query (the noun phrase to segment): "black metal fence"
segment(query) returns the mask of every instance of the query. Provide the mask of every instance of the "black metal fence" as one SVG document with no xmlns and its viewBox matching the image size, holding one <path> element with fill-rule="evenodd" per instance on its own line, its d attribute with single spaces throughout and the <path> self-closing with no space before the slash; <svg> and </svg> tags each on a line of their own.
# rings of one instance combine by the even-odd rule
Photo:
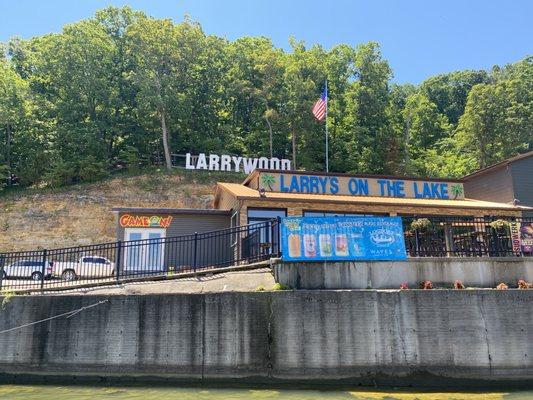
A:
<svg viewBox="0 0 533 400">
<path fill-rule="evenodd" d="M 89 286 L 117 282 L 139 277 L 167 276 L 189 272 L 204 271 L 281 256 L 279 229 L 279 220 L 274 219 L 265 222 L 221 230 L 184 236 L 132 241 L 120 241 L 111 243 L 58 249 L 5 253 L 0 253 L 0 291 L 36 289 L 67 288 L 85 284 Z M 533 218 L 517 218 L 511 219 L 420 216 L 414 217 L 402 217 L 407 254 L 411 257 L 472 257 L 533 256 Z M 518 233 L 522 243 L 513 243 L 512 227 L 514 222 L 519 222 Z"/>
<path fill-rule="evenodd" d="M 492 257 L 515 256 L 533 256 L 533 218 L 504 218 L 500 219 L 493 217 L 438 217 L 432 216 L 428 217 L 420 216 L 410 217 L 402 217 L 407 255 L 414 257 L 448 257 L 452 256 L 463 257 L 473 257 L 488 256 Z M 510 231 L 514 223 L 520 223 L 515 228 L 515 234 L 521 239 L 513 244 L 513 236 Z"/>
<path fill-rule="evenodd" d="M 279 241 L 279 223 L 276 219 L 259 223 L 204 233 L 173 237 L 132 241 L 120 241 L 111 243 L 58 249 L 5 253 L 0 253 L 0 291 L 63 288 L 67 288 L 85 284 L 97 286 L 102 283 L 119 283 L 127 279 L 180 274 L 188 272 L 205 271 L 240 264 L 254 262 L 280 256 Z"/>
</svg>

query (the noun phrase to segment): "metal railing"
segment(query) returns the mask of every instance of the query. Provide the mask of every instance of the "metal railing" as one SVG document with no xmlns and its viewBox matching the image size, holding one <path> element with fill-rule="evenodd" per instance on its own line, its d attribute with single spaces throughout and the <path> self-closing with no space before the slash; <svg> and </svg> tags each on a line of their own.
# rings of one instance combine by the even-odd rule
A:
<svg viewBox="0 0 533 400">
<path fill-rule="evenodd" d="M 119 241 L 111 243 L 47 250 L 0 253 L 0 291 L 19 290 L 45 290 L 53 288 L 64 288 L 117 283 L 137 278 L 174 275 L 192 272 L 213 270 L 235 265 L 260 261 L 280 256 L 279 241 L 279 221 L 275 219 L 265 222 L 210 232 L 166 238 L 129 241 Z"/>
<path fill-rule="evenodd" d="M 463 217 L 409 216 L 402 218 L 404 230 L 404 235 L 407 254 L 412 257 L 476 257 L 533 256 L 533 218 Z M 513 236 L 511 232 L 511 223 L 519 223 L 519 230 L 515 233 L 520 239 L 513 245 Z"/>
<path fill-rule="evenodd" d="M 167 238 L 117 242 L 69 248 L 5 253 L 0 253 L 0 290 L 45 290 L 55 288 L 65 288 L 117 283 L 136 278 L 178 275 L 193 272 L 214 270 L 230 266 L 258 261 L 281 256 L 279 229 L 279 220 L 274 219 L 259 223 L 216 231 Z M 533 218 L 511 218 L 507 219 L 421 216 L 402 217 L 406 250 L 409 257 L 474 257 L 533 256 Z M 510 222 L 520 222 L 521 244 L 513 244 Z"/>
</svg>

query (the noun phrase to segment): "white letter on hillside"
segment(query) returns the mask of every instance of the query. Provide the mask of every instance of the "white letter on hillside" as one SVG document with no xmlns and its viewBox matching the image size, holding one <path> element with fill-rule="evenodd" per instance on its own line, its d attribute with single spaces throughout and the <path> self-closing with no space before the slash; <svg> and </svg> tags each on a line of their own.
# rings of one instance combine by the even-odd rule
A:
<svg viewBox="0 0 533 400">
<path fill-rule="evenodd" d="M 198 156 L 198 160 L 197 162 L 196 169 L 202 169 L 206 170 L 207 168 L 207 164 L 206 157 L 204 153 L 200 153 Z"/>
<path fill-rule="evenodd" d="M 277 158 L 271 158 L 270 161 L 270 169 L 277 170 L 281 169 L 280 168 L 280 160 Z"/>
<path fill-rule="evenodd" d="M 220 170 L 223 171 L 231 171 L 231 157 L 227 155 L 221 155 L 221 161 Z"/>
<path fill-rule="evenodd" d="M 258 160 L 255 158 L 243 158 L 244 172 L 247 174 L 251 173 L 252 171 L 256 169 L 257 164 Z"/>
<path fill-rule="evenodd" d="M 188 153 L 186 155 L 186 169 L 195 169 L 194 165 L 192 165 L 191 160 L 191 155 L 192 154 Z"/>
<path fill-rule="evenodd" d="M 218 155 L 210 154 L 209 157 L 209 170 L 213 170 L 218 171 L 219 169 L 219 161 L 220 157 Z"/>
<path fill-rule="evenodd" d="M 268 169 L 269 167 L 269 162 L 268 158 L 264 157 L 260 157 L 258 163 L 258 168 L 261 169 Z"/>
<path fill-rule="evenodd" d="M 235 165 L 235 172 L 239 172 L 240 170 L 240 166 L 242 158 L 243 157 L 237 157 L 233 156 L 232 159 Z"/>
<path fill-rule="evenodd" d="M 291 161 L 286 159 L 282 159 L 281 162 L 281 170 L 291 170 Z"/>
</svg>

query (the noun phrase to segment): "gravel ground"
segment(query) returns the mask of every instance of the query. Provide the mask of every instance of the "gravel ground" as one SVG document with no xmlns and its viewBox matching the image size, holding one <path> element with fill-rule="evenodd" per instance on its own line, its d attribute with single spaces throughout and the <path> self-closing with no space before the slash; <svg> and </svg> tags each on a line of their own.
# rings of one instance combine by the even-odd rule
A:
<svg viewBox="0 0 533 400">
<path fill-rule="evenodd" d="M 57 293 L 57 295 L 71 295 L 75 294 L 84 295 L 133 295 L 179 293 L 185 293 L 189 294 L 200 293 L 211 293 L 229 291 L 240 292 L 251 291 L 255 291 L 258 286 L 262 285 L 268 290 L 274 286 L 275 282 L 272 274 L 269 268 L 263 268 L 261 269 L 229 272 L 195 277 L 163 281 L 128 283 L 117 286 L 100 287 L 85 289 L 79 289 Z"/>
</svg>

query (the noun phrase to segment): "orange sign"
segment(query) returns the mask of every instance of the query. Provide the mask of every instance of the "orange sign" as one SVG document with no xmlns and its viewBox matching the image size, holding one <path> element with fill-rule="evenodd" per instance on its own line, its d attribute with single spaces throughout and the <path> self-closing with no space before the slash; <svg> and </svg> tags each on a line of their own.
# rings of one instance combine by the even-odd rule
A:
<svg viewBox="0 0 533 400">
<path fill-rule="evenodd" d="M 172 216 L 164 216 L 166 217 L 158 216 L 147 216 L 137 215 L 133 216 L 128 214 L 123 214 L 120 218 L 119 222 L 121 227 L 131 227 L 154 228 L 167 228 L 170 224 L 173 218 Z"/>
</svg>

